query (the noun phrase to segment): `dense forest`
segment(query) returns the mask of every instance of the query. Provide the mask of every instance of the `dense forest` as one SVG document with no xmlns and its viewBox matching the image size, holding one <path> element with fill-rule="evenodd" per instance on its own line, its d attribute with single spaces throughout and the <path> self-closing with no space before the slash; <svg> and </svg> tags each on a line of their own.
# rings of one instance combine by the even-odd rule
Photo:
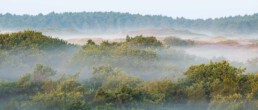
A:
<svg viewBox="0 0 258 110">
<path fill-rule="evenodd" d="M 10 30 L 14 30 L 33 29 L 41 31 L 57 31 L 80 32 L 88 33 L 97 32 L 105 33 L 113 31 L 116 32 L 132 29 L 151 28 L 174 28 L 185 29 L 214 32 L 224 32 L 231 33 L 246 34 L 257 33 L 258 27 L 258 14 L 249 15 L 241 16 L 235 16 L 225 17 L 213 19 L 195 19 L 195 20 L 183 18 L 174 18 L 165 16 L 157 15 L 145 15 L 124 13 L 108 12 L 94 12 L 64 13 L 55 13 L 53 12 L 46 15 L 41 14 L 35 15 L 15 15 L 8 13 L 4 14 L 0 14 L 0 28 Z"/>
<path fill-rule="evenodd" d="M 257 72 L 253 73 L 246 72 L 246 65 L 234 66 L 230 61 L 211 61 L 188 55 L 175 47 L 195 46 L 194 41 L 170 37 L 161 42 L 153 36 L 127 36 L 124 42 L 114 42 L 104 41 L 98 44 L 91 40 L 82 46 L 70 44 L 63 40 L 44 35 L 40 32 L 28 30 L 22 32 L 2 34 L 0 36 L 0 109 L 9 110 L 155 110 L 159 109 L 164 110 L 219 110 L 223 109 L 228 110 L 254 110 L 258 108 L 258 76 Z M 253 62 L 255 66 L 258 62 Z"/>
</svg>

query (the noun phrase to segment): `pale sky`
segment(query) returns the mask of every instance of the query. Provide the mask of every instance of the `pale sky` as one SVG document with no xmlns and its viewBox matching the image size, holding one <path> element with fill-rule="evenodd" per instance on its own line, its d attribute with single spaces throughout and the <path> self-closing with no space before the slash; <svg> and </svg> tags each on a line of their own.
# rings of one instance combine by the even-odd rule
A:
<svg viewBox="0 0 258 110">
<path fill-rule="evenodd" d="M 194 19 L 199 18 L 212 18 L 228 16 L 241 15 L 258 13 L 258 0 L 0 0 L 0 13 L 4 14 L 5 13 L 9 12 L 9 13 L 21 15 L 22 14 L 27 14 L 34 15 L 40 13 L 46 14 L 52 12 L 80 12 L 84 11 L 89 12 L 102 11 L 127 12 L 135 14 L 137 13 L 145 15 L 147 14 L 152 15 L 163 15 L 173 17 L 182 17 Z"/>
</svg>

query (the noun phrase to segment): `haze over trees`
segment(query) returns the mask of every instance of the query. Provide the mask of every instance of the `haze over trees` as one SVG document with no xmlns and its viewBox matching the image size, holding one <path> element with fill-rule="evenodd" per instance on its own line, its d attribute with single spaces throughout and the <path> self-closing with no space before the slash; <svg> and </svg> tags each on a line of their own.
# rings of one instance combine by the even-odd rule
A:
<svg viewBox="0 0 258 110">
<path fill-rule="evenodd" d="M 193 46 L 194 45 L 194 41 L 190 40 L 185 40 L 175 37 L 166 37 L 164 40 L 165 44 L 169 46 Z"/>
<path fill-rule="evenodd" d="M 41 14 L 35 15 L 15 15 L 8 13 L 4 14 L 0 14 L 0 28 L 10 30 L 14 30 L 33 29 L 41 31 L 66 31 L 70 32 L 99 33 L 107 33 L 111 31 L 117 32 L 125 30 L 133 29 L 150 28 L 174 28 L 206 31 L 215 32 L 222 32 L 244 34 L 257 33 L 258 27 L 258 14 L 249 15 L 241 16 L 235 16 L 225 17 L 213 19 L 195 19 L 195 20 L 183 18 L 173 18 L 164 16 L 156 15 L 145 15 L 124 13 L 108 12 L 84 12 L 74 13 L 70 12 L 62 13 L 55 13 L 53 12 L 46 15 Z"/>
<path fill-rule="evenodd" d="M 94 68 L 91 78 L 82 82 L 78 82 L 78 74 L 70 75 L 63 75 L 57 79 L 53 79 L 56 73 L 55 71 L 48 67 L 37 64 L 33 72 L 24 75 L 15 81 L 1 81 L 0 83 L 1 103 L 4 109 L 37 109 L 46 110 L 50 109 L 57 110 L 63 109 L 76 110 L 92 110 L 107 109 L 111 110 L 120 109 L 146 109 L 150 110 L 163 109 L 168 110 L 172 108 L 183 110 L 187 109 L 196 110 L 204 109 L 215 110 L 220 109 L 237 110 L 246 109 L 255 110 L 258 106 L 258 88 L 257 90 L 258 79 L 257 74 L 243 75 L 244 69 L 238 69 L 230 65 L 227 61 L 221 62 L 191 66 L 185 73 L 186 77 L 177 82 L 167 78 L 161 80 L 149 81 L 145 81 L 140 78 L 128 74 L 118 69 L 113 68 L 109 66 L 102 66 Z"/>
<path fill-rule="evenodd" d="M 177 49 L 177 47 L 195 46 L 192 41 L 169 37 L 162 42 L 156 39 L 154 36 L 127 36 L 123 42 L 116 42 L 104 41 L 98 44 L 91 40 L 82 46 L 70 44 L 63 40 L 46 36 L 39 32 L 28 30 L 20 32 L 4 34 L 0 34 L 0 75 L 0 109 L 9 110 L 108 110 L 158 110 L 156 109 L 169 110 L 173 109 L 180 110 L 219 110 L 223 109 L 230 110 L 241 110 L 246 109 L 255 110 L 258 106 L 258 76 L 257 71 L 253 73 L 247 73 L 245 66 L 255 68 L 256 64 L 255 59 L 248 65 L 234 66 L 228 61 L 220 61 L 214 62 L 189 55 Z M 165 46 L 163 42 L 165 42 L 170 46 Z"/>
</svg>

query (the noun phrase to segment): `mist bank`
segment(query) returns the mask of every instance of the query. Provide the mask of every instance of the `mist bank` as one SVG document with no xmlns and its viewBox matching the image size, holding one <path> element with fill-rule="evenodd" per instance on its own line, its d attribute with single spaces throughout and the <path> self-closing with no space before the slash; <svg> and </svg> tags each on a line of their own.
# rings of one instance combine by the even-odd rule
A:
<svg viewBox="0 0 258 110">
<path fill-rule="evenodd" d="M 213 36 L 209 36 L 190 34 L 189 35 L 180 33 L 182 34 L 172 34 L 172 36 L 160 35 L 162 36 L 155 36 L 157 40 L 161 41 L 166 47 L 173 48 L 179 50 L 185 51 L 186 53 L 197 57 L 201 57 L 205 59 L 214 59 L 218 58 L 237 62 L 246 62 L 255 58 L 258 56 L 257 53 L 258 50 L 257 45 L 257 38 L 244 36 L 245 37 L 235 36 L 222 36 L 218 35 Z M 114 38 L 104 37 L 106 36 L 102 37 L 100 37 L 78 38 L 67 39 L 66 41 L 73 44 L 83 45 L 86 44 L 89 39 L 93 40 L 96 44 L 99 44 L 104 41 L 107 41 L 120 43 L 125 41 L 126 39 L 122 37 Z M 147 36 L 151 34 L 142 34 L 143 36 Z M 137 33 L 133 34 L 137 36 Z"/>
<path fill-rule="evenodd" d="M 165 28 L 184 29 L 189 30 L 204 31 L 214 33 L 223 33 L 240 34 L 244 34 L 257 33 L 258 27 L 257 21 L 258 19 L 258 14 L 249 15 L 241 16 L 225 17 L 213 19 L 187 19 L 182 17 L 180 18 L 175 18 L 157 15 L 145 15 L 125 13 L 111 12 L 82 12 L 74 13 L 72 12 L 58 13 L 53 12 L 45 15 L 41 14 L 35 15 L 16 15 L 8 13 L 4 14 L 0 14 L 0 29 L 15 30 L 33 29 L 34 30 L 51 33 L 52 32 L 60 33 L 62 32 L 92 34 L 100 34 L 102 33 L 107 34 L 121 32 L 130 30 L 134 30 L 150 28 Z"/>
<path fill-rule="evenodd" d="M 73 74 L 60 74 L 51 67 L 37 64 L 33 70 L 14 81 L 8 81 L 0 80 L 0 109 L 7 109 L 36 110 L 34 109 L 47 110 L 51 109 L 54 110 L 70 109 L 93 110 L 105 109 L 114 110 L 167 110 L 175 109 L 180 110 L 202 110 L 227 109 L 246 109 L 255 110 L 257 107 L 258 93 L 258 89 L 257 85 L 258 81 L 258 74 L 243 74 L 245 69 L 231 66 L 226 60 L 221 62 L 211 62 L 207 64 L 194 65 L 189 67 L 184 73 L 185 77 L 178 80 L 174 80 L 169 78 L 165 78 L 158 80 L 145 81 L 137 76 L 127 73 L 120 69 L 107 65 L 95 67 L 92 72 L 92 77 L 86 79 L 86 80 L 78 82 L 79 73 Z"/>
<path fill-rule="evenodd" d="M 133 36 L 126 36 L 121 40 L 100 39 L 87 39 L 83 45 L 72 44 L 64 40 L 45 35 L 41 32 L 26 30 L 26 31 L 3 34 L 0 35 L 0 109 L 15 110 L 33 110 L 37 109 L 44 110 L 59 110 L 63 109 L 76 110 L 100 110 L 104 109 L 115 110 L 167 110 L 165 109 L 192 110 L 237 109 L 253 109 L 257 108 L 258 92 L 258 82 L 257 71 L 258 60 L 256 52 L 250 52 L 246 49 L 257 49 L 257 42 L 252 39 L 226 38 L 221 37 L 217 38 L 183 38 L 173 37 L 159 38 L 152 36 L 145 36 L 141 35 Z M 213 58 L 211 61 L 210 57 L 220 55 L 221 51 L 224 54 L 237 54 L 240 52 L 245 52 L 255 59 L 248 61 L 242 61 L 237 58 L 238 62 L 227 58 Z M 193 55 L 193 53 L 208 52 L 212 50 L 220 50 L 209 54 L 197 54 Z M 222 50 L 226 47 L 231 47 L 227 50 Z"/>
<path fill-rule="evenodd" d="M 228 60 L 232 65 L 237 66 L 246 67 L 247 69 L 246 73 L 254 73 L 258 72 L 257 68 L 254 68 L 258 65 L 257 56 L 257 43 L 254 39 L 250 39 L 219 37 L 192 37 L 194 38 L 186 37 L 179 38 L 175 37 L 168 37 L 162 38 L 151 36 L 143 36 L 141 35 L 132 37 L 128 36 L 124 38 L 114 39 L 100 39 L 92 38 L 84 39 L 80 43 L 83 45 L 78 45 L 74 42 L 63 40 L 43 35 L 41 32 L 29 31 L 24 31 L 15 33 L 1 34 L 0 59 L 1 59 L 0 66 L 0 73 L 2 77 L 0 79 L 14 80 L 33 69 L 34 65 L 41 64 L 50 66 L 62 73 L 70 73 L 83 72 L 78 79 L 83 80 L 90 77 L 93 70 L 93 67 L 105 64 L 120 68 L 124 71 L 142 78 L 145 80 L 161 79 L 167 77 L 174 79 L 184 77 L 183 72 L 190 66 L 194 64 L 208 63 L 210 60 L 219 61 Z"/>
</svg>

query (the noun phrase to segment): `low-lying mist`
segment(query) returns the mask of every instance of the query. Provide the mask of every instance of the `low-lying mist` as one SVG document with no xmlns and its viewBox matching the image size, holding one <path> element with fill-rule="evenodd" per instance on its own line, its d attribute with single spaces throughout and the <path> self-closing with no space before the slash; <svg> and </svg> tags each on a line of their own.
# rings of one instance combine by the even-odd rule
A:
<svg viewBox="0 0 258 110">
<path fill-rule="evenodd" d="M 140 109 L 153 110 L 160 109 L 165 110 L 173 109 L 184 110 L 229 109 L 236 108 L 240 109 L 247 108 L 253 109 L 257 107 L 257 84 L 258 46 L 258 42 L 251 38 L 246 39 L 235 37 L 218 37 L 206 36 L 194 34 L 192 38 L 189 32 L 187 36 L 178 33 L 176 37 L 170 36 L 149 36 L 139 35 L 108 39 L 109 38 L 84 38 L 64 40 L 43 35 L 43 33 L 28 30 L 26 31 L 4 34 L 0 34 L 0 109 L 5 109 L 32 110 L 39 109 L 46 110 L 51 109 L 55 110 L 66 109 L 80 109 L 84 110 L 115 109 Z"/>
<path fill-rule="evenodd" d="M 85 57 L 80 56 L 77 58 L 79 53 L 83 50 L 81 46 L 86 45 L 88 40 L 92 39 L 97 45 L 101 45 L 102 41 L 106 41 L 120 43 L 124 42 L 126 39 L 122 37 L 108 38 L 103 37 L 95 38 L 79 38 L 67 39 L 65 38 L 68 43 L 72 43 L 77 46 L 71 48 L 63 49 L 60 51 L 47 51 L 37 50 L 37 52 L 29 50 L 18 51 L 14 54 L 13 54 L 7 50 L 3 50 L 0 52 L 2 61 L 1 64 L 2 64 L 0 74 L 2 75 L 2 79 L 16 79 L 21 75 L 33 69 L 34 65 L 41 64 L 50 66 L 63 73 L 70 73 L 81 72 L 86 76 L 91 72 L 93 67 L 106 64 L 123 69 L 127 72 L 132 73 L 147 80 L 163 78 L 169 76 L 173 77 L 175 74 L 181 77 L 183 76 L 183 72 L 190 66 L 194 64 L 208 63 L 210 60 L 217 61 L 221 61 L 226 60 L 230 61 L 233 65 L 245 67 L 252 72 L 258 72 L 253 68 L 258 63 L 254 61 L 258 56 L 257 52 L 258 50 L 256 40 L 251 38 L 229 37 L 220 37 L 204 36 L 201 34 L 194 34 L 189 32 L 187 36 L 181 32 L 187 33 L 184 31 L 179 31 L 176 37 L 171 37 L 157 36 L 156 38 L 163 43 L 164 48 L 156 48 L 152 49 L 135 47 L 141 50 L 155 52 L 156 58 L 152 60 L 146 60 L 140 61 L 143 59 L 132 58 L 135 56 L 125 56 L 113 59 L 112 54 L 105 56 L 105 50 L 100 50 L 101 57 L 96 57 L 91 59 L 92 61 L 85 60 Z M 150 31 L 146 30 L 140 30 L 135 33 L 142 32 L 146 34 Z M 158 35 L 159 31 L 169 31 L 162 29 L 154 33 Z M 188 37 L 192 34 L 195 37 Z M 130 34 L 136 31 L 132 31 L 128 33 Z M 172 34 L 172 32 L 167 32 L 167 34 Z M 72 61 L 76 59 L 80 62 Z M 71 37 L 74 35 L 67 35 Z M 6 72 L 11 73 L 7 75 Z M 167 39 L 172 38 L 174 39 Z"/>
</svg>

